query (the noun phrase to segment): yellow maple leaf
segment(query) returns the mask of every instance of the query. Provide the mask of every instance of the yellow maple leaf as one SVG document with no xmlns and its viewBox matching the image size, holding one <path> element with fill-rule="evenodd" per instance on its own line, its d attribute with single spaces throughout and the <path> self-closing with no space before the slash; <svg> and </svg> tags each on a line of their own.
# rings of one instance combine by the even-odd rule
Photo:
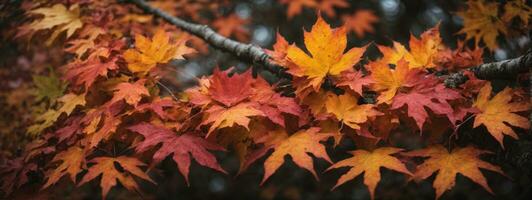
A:
<svg viewBox="0 0 532 200">
<path fill-rule="evenodd" d="M 328 112 L 334 114 L 338 120 L 342 121 L 345 124 L 354 129 L 360 130 L 360 124 L 366 122 L 368 118 L 379 114 L 379 112 L 373 109 L 373 105 L 371 104 L 358 105 L 358 101 L 356 97 L 348 93 L 339 96 L 337 95 L 329 95 L 325 104 Z"/>
<path fill-rule="evenodd" d="M 124 59 L 127 61 L 129 70 L 135 73 L 141 73 L 145 74 L 148 72 L 159 63 L 163 64 L 168 62 L 172 59 L 184 59 L 184 55 L 196 52 L 194 49 L 186 46 L 187 38 L 183 37 L 179 38 L 174 45 L 170 44 L 170 37 L 164 30 L 158 29 L 152 39 L 147 38 L 139 34 L 135 34 L 135 49 L 128 49 L 124 54 Z"/>
<path fill-rule="evenodd" d="M 371 198 L 374 199 L 374 192 L 378 183 L 381 179 L 380 168 L 383 167 L 409 175 L 412 175 L 401 161 L 390 155 L 402 151 L 402 149 L 390 147 L 381 147 L 370 152 L 365 150 L 357 150 L 348 152 L 353 155 L 353 157 L 340 161 L 329 167 L 326 171 L 333 169 L 344 167 L 351 167 L 350 170 L 339 178 L 337 184 L 333 188 L 333 189 L 358 176 L 364 172 L 364 184 L 368 187 Z"/>
<path fill-rule="evenodd" d="M 60 102 L 64 104 L 57 110 L 51 109 L 47 110 L 44 114 L 38 116 L 35 121 L 39 123 L 29 126 L 27 131 L 30 135 L 35 136 L 42 132 L 45 129 L 53 125 L 61 115 L 62 113 L 66 113 L 67 116 L 71 114 L 78 105 L 82 106 L 86 104 L 85 98 L 85 94 L 78 95 L 71 93 L 69 93 L 58 99 L 59 103 Z"/>
<path fill-rule="evenodd" d="M 503 171 L 498 167 L 479 159 L 480 155 L 489 153 L 489 152 L 470 147 L 460 148 L 454 149 L 450 154 L 447 149 L 440 145 L 435 145 L 425 149 L 417 150 L 405 153 L 403 155 L 414 157 L 430 157 L 415 169 L 414 179 L 419 181 L 430 177 L 434 173 L 438 172 L 432 186 L 436 189 L 436 200 L 446 191 L 451 189 L 455 184 L 456 177 L 458 173 L 470 179 L 474 182 L 480 185 L 486 190 L 491 193 L 493 193 L 488 185 L 486 180 L 479 169 L 480 168 L 496 172 L 504 175 Z"/>
<path fill-rule="evenodd" d="M 347 48 L 346 28 L 344 27 L 333 29 L 325 22 L 320 15 L 310 32 L 305 32 L 304 37 L 304 42 L 306 47 L 310 54 L 309 55 L 299 48 L 294 45 L 290 46 L 287 51 L 287 58 L 299 68 L 298 72 L 292 74 L 299 77 L 307 77 L 311 80 L 309 84 L 317 91 L 326 75 L 338 75 L 342 72 L 349 69 L 358 62 L 365 51 L 366 47 L 358 48 L 352 48 L 344 54 L 344 50 Z"/>
<path fill-rule="evenodd" d="M 489 99 L 492 89 L 491 85 L 487 82 L 481 89 L 476 100 L 473 105 L 481 111 L 475 116 L 474 127 L 477 127 L 483 124 L 494 138 L 504 147 L 503 142 L 504 135 L 507 135 L 513 138 L 517 139 L 518 137 L 514 131 L 507 124 L 529 130 L 530 126 L 528 119 L 517 114 L 514 113 L 517 112 L 526 111 L 531 109 L 530 102 L 522 101 L 524 102 L 511 102 L 513 91 L 508 87 L 494 96 L 491 100 Z"/>
<path fill-rule="evenodd" d="M 466 40 L 474 38 L 476 46 L 482 40 L 490 50 L 494 50 L 498 47 L 496 39 L 500 32 L 507 35 L 507 29 L 502 20 L 498 16 L 498 3 L 494 2 L 486 2 L 483 0 L 470 0 L 467 2 L 468 8 L 467 10 L 457 12 L 457 15 L 462 18 L 464 22 L 463 27 L 457 34 L 466 34 Z"/>
<path fill-rule="evenodd" d="M 44 15 L 44 18 L 35 21 L 28 25 L 21 27 L 22 32 L 32 32 L 49 29 L 55 28 L 48 40 L 46 41 L 46 45 L 50 45 L 57 37 L 62 32 L 66 31 L 67 37 L 68 38 L 73 35 L 75 31 L 83 26 L 83 24 L 79 17 L 80 13 L 79 7 L 76 3 L 68 9 L 64 5 L 60 4 L 55 4 L 54 6 L 46 8 L 40 8 L 29 11 L 30 14 L 37 15 Z"/>
<path fill-rule="evenodd" d="M 389 104 L 397 92 L 399 88 L 403 86 L 407 80 L 407 75 L 410 71 L 407 61 L 402 60 L 398 61 L 395 69 L 390 68 L 387 63 L 379 61 L 375 62 L 371 62 L 369 65 L 372 79 L 374 80 L 374 84 L 372 86 L 374 90 L 380 92 L 380 94 L 377 99 L 378 103 L 385 103 Z"/>
</svg>

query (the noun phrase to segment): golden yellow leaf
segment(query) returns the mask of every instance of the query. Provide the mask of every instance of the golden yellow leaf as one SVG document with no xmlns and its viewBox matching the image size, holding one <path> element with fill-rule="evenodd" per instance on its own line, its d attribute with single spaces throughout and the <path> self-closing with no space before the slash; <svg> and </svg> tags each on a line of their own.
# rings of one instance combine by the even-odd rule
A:
<svg viewBox="0 0 532 200">
<path fill-rule="evenodd" d="M 338 120 L 342 121 L 345 124 L 354 129 L 360 130 L 359 124 L 366 122 L 368 118 L 379 114 L 379 112 L 373 109 L 373 105 L 371 104 L 358 105 L 358 99 L 354 96 L 348 93 L 338 96 L 333 94 L 328 96 L 326 103 L 327 112 L 334 114 Z"/>
<path fill-rule="evenodd" d="M 294 45 L 290 46 L 287 51 L 287 57 L 289 61 L 295 64 L 300 70 L 292 75 L 300 77 L 308 77 L 311 81 L 309 84 L 317 91 L 326 75 L 338 75 L 342 72 L 350 68 L 359 61 L 364 52 L 366 47 L 358 48 L 353 48 L 344 54 L 347 44 L 346 31 L 345 27 L 333 29 L 319 16 L 316 23 L 315 23 L 310 32 L 305 32 L 304 37 L 304 42 L 307 49 L 310 53 L 309 55 L 299 48 Z"/>
<path fill-rule="evenodd" d="M 148 72 L 159 63 L 163 64 L 168 62 L 172 59 L 184 59 L 184 55 L 196 52 L 195 50 L 186 46 L 187 38 L 183 37 L 179 38 L 174 45 L 170 45 L 170 37 L 164 30 L 158 29 L 152 39 L 150 39 L 138 34 L 135 37 L 135 49 L 128 49 L 124 54 L 124 59 L 127 61 L 129 70 L 135 73 L 141 73 L 145 74 Z"/>
<path fill-rule="evenodd" d="M 60 4 L 55 4 L 54 6 L 46 8 L 39 8 L 31 11 L 28 13 L 35 15 L 44 15 L 44 18 L 35 21 L 28 25 L 21 28 L 23 32 L 26 31 L 33 32 L 41 30 L 50 29 L 56 27 L 49 38 L 46 42 L 47 45 L 50 45 L 57 37 L 62 32 L 66 31 L 67 37 L 68 39 L 75 31 L 83 26 L 83 24 L 79 16 L 80 12 L 79 7 L 76 3 L 68 9 L 64 5 Z"/>
</svg>

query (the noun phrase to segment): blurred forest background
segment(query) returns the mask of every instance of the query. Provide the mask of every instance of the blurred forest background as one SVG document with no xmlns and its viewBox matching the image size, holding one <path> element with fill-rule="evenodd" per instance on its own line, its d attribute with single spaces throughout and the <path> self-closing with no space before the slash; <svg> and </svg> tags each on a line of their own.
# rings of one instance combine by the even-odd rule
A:
<svg viewBox="0 0 532 200">
<path fill-rule="evenodd" d="M 369 194 L 360 177 L 332 191 L 330 190 L 343 170 L 323 172 L 328 165 L 324 160 L 315 159 L 316 171 L 328 174 L 320 174 L 320 182 L 316 181 L 311 174 L 303 169 L 295 167 L 291 161 L 280 169 L 278 173 L 263 185 L 259 185 L 263 171 L 261 164 L 255 164 L 243 174 L 236 176 L 239 164 L 238 159 L 233 155 L 221 154 L 217 158 L 230 175 L 215 172 L 192 163 L 189 187 L 168 157 L 162 164 L 159 171 L 154 171 L 152 178 L 157 181 L 157 185 L 146 183 L 141 185 L 144 191 L 150 191 L 151 195 L 145 194 L 144 198 L 171 199 L 369 199 Z M 18 154 L 30 139 L 25 135 L 26 128 L 31 122 L 35 108 L 35 82 L 39 79 L 31 75 L 49 71 L 70 57 L 61 51 L 62 45 L 57 45 L 40 51 L 33 51 L 30 46 L 12 39 L 17 31 L 16 27 L 22 23 L 24 2 L 16 0 L 4 0 L 0 5 L 0 95 L 0 158 Z M 411 34 L 418 36 L 423 32 L 439 24 L 441 35 L 445 44 L 454 48 L 459 40 L 463 40 L 465 35 L 456 35 L 463 25 L 462 19 L 456 15 L 457 10 L 466 9 L 466 2 L 458 0 L 349 0 L 347 4 L 334 7 L 334 16 L 321 11 L 326 21 L 335 26 L 341 26 L 346 18 L 358 12 L 370 12 L 375 15 L 372 30 L 358 34 L 350 32 L 348 48 L 355 46 L 359 47 L 367 44 L 392 45 L 392 40 L 407 44 Z M 209 24 L 219 31 L 226 28 L 231 32 L 234 39 L 255 44 L 261 47 L 270 49 L 275 42 L 277 31 L 289 41 L 301 46 L 303 42 L 303 30 L 309 30 L 316 19 L 316 9 L 303 8 L 301 13 L 287 17 L 287 5 L 284 0 L 236 0 L 227 2 L 215 9 L 219 16 L 232 16 L 240 19 L 216 23 L 216 16 L 207 16 L 210 20 L 205 21 L 184 17 L 186 20 Z M 532 199 L 532 135 L 525 135 L 518 141 L 512 141 L 504 151 L 498 152 L 488 160 L 501 166 L 506 173 L 515 179 L 506 178 L 487 171 L 483 171 L 496 195 L 490 194 L 479 186 L 459 175 L 455 188 L 444 195 L 443 199 Z M 208 53 L 187 60 L 172 63 L 178 71 L 163 80 L 176 91 L 181 91 L 196 84 L 196 77 L 210 74 L 213 68 L 219 66 L 223 68 L 235 66 L 242 71 L 248 68 L 251 64 L 214 49 L 208 49 Z M 430 180 L 418 184 L 414 182 L 406 182 L 405 178 L 384 169 L 383 178 L 378 187 L 378 198 L 387 199 L 433 199 L 434 195 Z M 499 38 L 499 48 L 492 52 L 485 50 L 484 55 L 485 63 L 517 57 L 525 53 L 530 47 L 530 32 L 517 37 Z M 71 184 L 58 185 L 63 188 L 60 194 L 52 194 L 57 197 L 67 197 L 71 199 L 86 199 L 99 198 L 98 186 L 94 185 L 85 185 L 78 188 Z M 122 189 L 112 189 L 109 199 L 140 199 L 137 194 Z M 370 45 L 365 55 L 372 59 L 379 57 L 380 53 L 375 45 Z M 354 145 L 345 139 L 340 146 L 341 150 L 327 152 L 343 152 L 354 149 Z M 484 136 L 466 134 L 466 137 L 476 137 L 475 141 L 482 141 L 495 147 L 499 145 L 492 139 L 477 139 Z M 338 160 L 348 157 L 343 153 L 330 153 L 332 160 Z M 265 72 L 260 73 L 272 82 L 276 78 Z M 187 9 L 187 2 L 179 9 Z M 181 11 L 177 8 L 170 13 L 177 13 Z M 345 1 L 331 0 L 332 3 Z"/>
</svg>

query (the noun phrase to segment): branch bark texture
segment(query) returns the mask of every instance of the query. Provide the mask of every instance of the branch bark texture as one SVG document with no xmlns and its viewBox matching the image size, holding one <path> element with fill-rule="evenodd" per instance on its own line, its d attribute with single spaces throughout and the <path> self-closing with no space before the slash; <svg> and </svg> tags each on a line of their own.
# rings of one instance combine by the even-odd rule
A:
<svg viewBox="0 0 532 200">
<path fill-rule="evenodd" d="M 281 66 L 277 65 L 271 61 L 269 56 L 260 47 L 250 44 L 241 43 L 223 36 L 214 31 L 213 29 L 206 25 L 191 23 L 176 17 L 170 15 L 159 9 L 153 7 L 143 0 L 127 0 L 146 12 L 161 18 L 169 23 L 186 31 L 196 36 L 201 38 L 212 46 L 223 51 L 230 53 L 241 59 L 250 61 L 263 67 L 264 69 L 273 73 L 279 77 L 283 77 L 285 78 L 290 77 Z"/>
<path fill-rule="evenodd" d="M 513 79 L 517 74 L 522 73 L 528 72 L 532 67 L 532 52 L 530 49 L 526 54 L 521 56 L 517 58 L 505 60 L 497 62 L 487 63 L 474 67 L 467 69 L 467 70 L 471 71 L 480 79 L 490 80 L 493 79 Z M 454 88 L 467 81 L 467 77 L 462 72 L 458 72 L 449 76 L 444 82 L 446 86 Z"/>
<path fill-rule="evenodd" d="M 287 78 L 292 77 L 286 72 L 283 67 L 276 64 L 270 60 L 270 58 L 263 49 L 255 45 L 242 43 L 236 41 L 222 36 L 206 25 L 191 23 L 169 14 L 150 5 L 144 0 L 126 0 L 148 13 L 161 18 L 173 25 L 201 38 L 212 46 L 216 48 L 229 53 L 243 60 L 247 60 L 264 67 L 264 69 L 274 74 L 280 78 Z M 515 78 L 516 74 L 527 72 L 532 66 L 532 51 L 529 50 L 526 54 L 517 58 L 490 63 L 486 63 L 478 66 L 466 69 L 473 72 L 479 79 L 508 79 Z M 466 82 L 467 78 L 461 71 L 448 76 L 444 82 L 447 87 L 456 87 Z"/>
</svg>

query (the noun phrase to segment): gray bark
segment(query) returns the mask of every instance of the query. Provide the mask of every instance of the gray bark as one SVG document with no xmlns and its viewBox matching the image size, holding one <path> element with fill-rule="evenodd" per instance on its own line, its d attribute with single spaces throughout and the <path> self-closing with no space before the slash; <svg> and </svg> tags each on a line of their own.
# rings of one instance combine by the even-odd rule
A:
<svg viewBox="0 0 532 200">
<path fill-rule="evenodd" d="M 480 79 L 490 80 L 493 79 L 515 79 L 516 75 L 520 73 L 525 73 L 529 71 L 532 67 L 532 51 L 529 50 L 526 54 L 517 58 L 505 60 L 497 62 L 488 63 L 482 64 L 478 66 L 467 69 L 467 70 L 471 71 Z M 463 72 L 459 72 L 450 75 L 444 82 L 446 86 L 454 88 L 459 86 L 467 81 L 467 77 L 464 76 Z"/>
</svg>

